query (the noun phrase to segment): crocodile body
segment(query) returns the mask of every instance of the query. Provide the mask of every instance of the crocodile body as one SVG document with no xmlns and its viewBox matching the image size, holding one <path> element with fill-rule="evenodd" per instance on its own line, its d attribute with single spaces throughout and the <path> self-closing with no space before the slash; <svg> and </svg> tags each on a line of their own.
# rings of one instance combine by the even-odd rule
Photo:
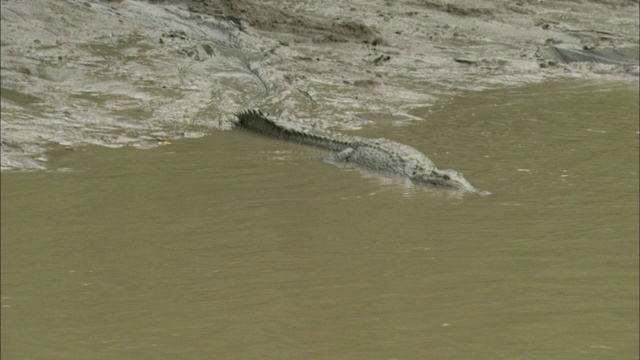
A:
<svg viewBox="0 0 640 360">
<path fill-rule="evenodd" d="M 288 121 L 273 119 L 258 111 L 248 110 L 236 114 L 239 126 L 252 131 L 279 139 L 323 148 L 331 151 L 332 155 L 326 159 L 332 162 L 344 161 L 367 170 L 406 178 L 417 184 L 428 184 L 452 188 L 460 191 L 486 195 L 491 193 L 475 188 L 461 174 L 453 170 L 441 170 L 424 154 L 412 147 L 382 138 L 373 139 L 355 136 L 350 136 L 325 130 L 321 130 Z"/>
</svg>

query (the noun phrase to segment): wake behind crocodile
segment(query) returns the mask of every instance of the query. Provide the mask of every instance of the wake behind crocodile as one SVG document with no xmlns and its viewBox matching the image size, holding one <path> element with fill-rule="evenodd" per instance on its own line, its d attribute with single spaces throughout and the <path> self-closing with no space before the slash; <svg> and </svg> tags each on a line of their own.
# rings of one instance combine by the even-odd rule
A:
<svg viewBox="0 0 640 360">
<path fill-rule="evenodd" d="M 425 155 L 413 147 L 383 138 L 374 139 L 347 135 L 314 128 L 292 121 L 273 118 L 255 110 L 237 112 L 238 126 L 265 135 L 280 139 L 327 149 L 333 153 L 327 159 L 330 163 L 346 162 L 360 168 L 379 173 L 405 178 L 416 184 L 433 185 L 481 195 L 489 195 L 489 192 L 475 188 L 458 171 L 438 169 L 434 163 Z"/>
</svg>

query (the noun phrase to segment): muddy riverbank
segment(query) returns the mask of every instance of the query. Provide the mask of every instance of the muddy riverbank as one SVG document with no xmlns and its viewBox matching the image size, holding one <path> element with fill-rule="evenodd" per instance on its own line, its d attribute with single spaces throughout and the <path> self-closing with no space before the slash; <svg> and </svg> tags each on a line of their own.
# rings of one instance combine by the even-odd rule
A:
<svg viewBox="0 0 640 360">
<path fill-rule="evenodd" d="M 6 0 L 2 3 L 2 169 L 47 169 L 47 151 L 60 148 L 77 149 L 89 143 L 112 147 L 132 146 L 142 148 L 164 145 L 181 138 L 199 137 L 232 127 L 236 110 L 256 108 L 323 126 L 354 129 L 375 121 L 402 122 L 420 120 L 411 112 L 451 98 L 462 92 L 572 78 L 637 83 L 638 1 L 487 1 L 472 3 L 452 0 L 350 2 L 246 1 L 32 1 L 26 2 Z M 557 44 L 570 44 L 587 49 L 617 49 L 631 44 L 631 62 L 620 65 L 591 62 L 563 63 L 538 57 L 540 48 Z"/>
</svg>

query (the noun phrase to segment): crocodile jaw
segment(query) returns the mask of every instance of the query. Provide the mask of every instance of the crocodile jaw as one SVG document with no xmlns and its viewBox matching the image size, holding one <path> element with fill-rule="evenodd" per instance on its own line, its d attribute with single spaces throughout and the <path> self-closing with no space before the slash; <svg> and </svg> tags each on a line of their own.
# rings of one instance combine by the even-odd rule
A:
<svg viewBox="0 0 640 360">
<path fill-rule="evenodd" d="M 463 176 L 463 174 L 456 171 L 448 169 L 444 170 L 436 169 L 431 169 L 430 171 L 426 171 L 415 174 L 412 179 L 414 182 L 431 184 L 450 188 L 464 192 L 476 194 L 484 196 L 492 194 L 487 191 L 479 189 L 470 184 Z"/>
</svg>

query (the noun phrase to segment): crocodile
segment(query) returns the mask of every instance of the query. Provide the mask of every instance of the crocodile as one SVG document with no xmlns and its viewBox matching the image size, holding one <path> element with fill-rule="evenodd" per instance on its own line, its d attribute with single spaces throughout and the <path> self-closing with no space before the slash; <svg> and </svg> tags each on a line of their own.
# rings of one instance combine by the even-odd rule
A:
<svg viewBox="0 0 640 360">
<path fill-rule="evenodd" d="M 425 155 L 413 147 L 383 138 L 376 139 L 346 135 L 293 122 L 273 118 L 257 110 L 245 110 L 235 114 L 238 119 L 237 126 L 261 134 L 279 139 L 322 148 L 333 152 L 325 160 L 334 164 L 343 161 L 366 170 L 405 178 L 416 184 L 421 184 L 441 186 L 464 192 L 482 195 L 490 195 L 488 191 L 477 189 L 464 178 L 462 173 L 452 170 L 446 170 L 438 169 L 434 163 Z"/>
</svg>

